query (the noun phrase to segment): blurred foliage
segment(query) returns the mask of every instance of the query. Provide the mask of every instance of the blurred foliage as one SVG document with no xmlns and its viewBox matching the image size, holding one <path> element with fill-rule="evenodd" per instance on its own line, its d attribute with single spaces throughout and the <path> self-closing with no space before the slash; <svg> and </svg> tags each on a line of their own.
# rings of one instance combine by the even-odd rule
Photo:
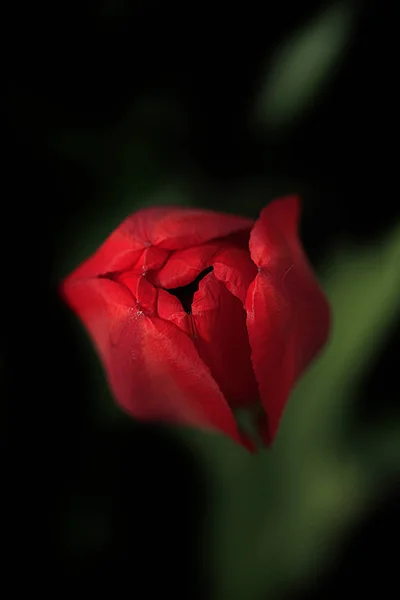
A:
<svg viewBox="0 0 400 600">
<path fill-rule="evenodd" d="M 267 127 L 269 135 L 274 132 L 281 135 L 286 128 L 318 99 L 338 66 L 338 62 L 343 58 L 350 37 L 356 11 L 354 5 L 344 0 L 324 7 L 316 16 L 308 21 L 293 35 L 278 46 L 268 65 L 265 81 L 259 95 L 256 106 L 257 121 Z"/>
<path fill-rule="evenodd" d="M 351 418 L 357 385 L 380 349 L 396 319 L 400 316 L 400 225 L 374 248 L 340 247 L 321 274 L 333 311 L 333 333 L 327 348 L 299 383 L 288 404 L 276 442 L 271 450 L 263 452 L 256 458 L 249 457 L 226 441 L 203 435 L 187 436 L 188 443 L 194 443 L 207 464 L 215 485 L 215 496 L 209 529 L 212 534 L 215 566 L 216 598 L 243 599 L 274 598 L 322 569 L 350 524 L 371 506 L 377 498 L 382 481 L 394 480 L 400 466 L 400 423 L 388 418 L 366 430 L 351 426 Z"/>
</svg>

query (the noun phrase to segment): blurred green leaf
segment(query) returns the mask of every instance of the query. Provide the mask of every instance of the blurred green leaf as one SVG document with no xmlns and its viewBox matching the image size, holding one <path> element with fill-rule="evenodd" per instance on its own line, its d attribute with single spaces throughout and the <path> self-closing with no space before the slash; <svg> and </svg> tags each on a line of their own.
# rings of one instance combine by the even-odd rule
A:
<svg viewBox="0 0 400 600">
<path fill-rule="evenodd" d="M 325 268 L 322 279 L 333 308 L 333 332 L 328 346 L 300 382 L 288 403 L 277 439 L 273 447 L 257 456 L 250 456 L 222 437 L 197 433 L 188 435 L 189 442 L 197 446 L 213 480 L 212 512 L 209 516 L 210 547 L 214 549 L 213 564 L 215 571 L 216 597 L 229 600 L 260 600 L 269 595 L 275 599 L 286 586 L 301 583 L 302 578 L 310 576 L 330 558 L 347 526 L 374 502 L 382 474 L 394 476 L 399 466 L 399 424 L 383 424 L 372 432 L 365 432 L 362 444 L 355 444 L 349 433 L 348 422 L 355 390 L 370 362 L 379 351 L 392 324 L 400 312 L 400 229 L 398 225 L 386 239 L 371 247 L 343 247 Z"/>
<path fill-rule="evenodd" d="M 331 340 L 321 359 L 316 362 L 302 380 L 297 389 L 296 394 L 303 398 L 322 395 L 331 399 L 332 410 L 327 414 L 326 406 L 319 410 L 317 403 L 313 403 L 316 413 L 315 418 L 319 425 L 319 418 L 322 417 L 332 425 L 332 418 L 341 420 L 348 404 L 348 396 L 353 392 L 368 364 L 379 351 L 400 309 L 400 226 L 396 226 L 386 241 L 366 248 L 354 247 L 340 250 L 334 260 L 326 268 L 323 277 L 324 284 L 333 308 L 333 320 Z M 294 404 L 301 410 L 301 403 L 295 400 Z"/>
<path fill-rule="evenodd" d="M 304 25 L 292 38 L 285 41 L 278 47 L 270 65 L 265 82 L 257 100 L 255 114 L 257 121 L 265 124 L 269 129 L 280 131 L 290 125 L 317 97 L 323 90 L 344 52 L 351 33 L 354 11 L 350 2 L 341 1 L 330 6 Z"/>
</svg>

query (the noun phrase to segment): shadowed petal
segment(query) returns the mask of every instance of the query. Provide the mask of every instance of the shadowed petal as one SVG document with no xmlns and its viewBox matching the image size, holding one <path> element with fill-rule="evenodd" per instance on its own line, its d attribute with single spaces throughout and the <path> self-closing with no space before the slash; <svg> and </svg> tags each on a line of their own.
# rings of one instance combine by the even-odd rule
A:
<svg viewBox="0 0 400 600">
<path fill-rule="evenodd" d="M 195 338 L 194 342 L 200 356 L 210 369 L 213 376 L 227 399 L 230 406 L 235 407 L 250 405 L 258 399 L 258 389 L 252 366 L 250 346 L 246 326 L 246 315 L 242 302 L 228 291 L 225 285 L 216 278 L 213 273 L 209 273 L 200 283 L 199 290 L 195 293 L 192 308 L 193 329 Z"/>
<path fill-rule="evenodd" d="M 249 285 L 254 279 L 257 273 L 256 266 L 250 257 L 249 250 L 221 240 L 201 245 L 172 253 L 162 268 L 149 276 L 155 285 L 168 289 L 175 288 L 187 285 L 195 279 L 203 271 L 209 267 L 213 267 L 215 277 L 219 280 L 224 282 L 228 290 L 244 303 Z"/>
<path fill-rule="evenodd" d="M 329 333 L 330 315 L 328 302 L 315 277 L 299 241 L 297 229 L 299 214 L 299 199 L 294 196 L 276 200 L 263 210 L 251 233 L 250 242 L 251 257 L 260 270 L 256 278 L 249 288 L 246 301 L 247 325 L 252 352 L 253 365 L 259 387 L 262 404 L 267 414 L 267 422 L 261 428 L 264 441 L 268 444 L 275 437 L 280 419 L 290 392 L 296 381 L 326 341 Z"/>
</svg>

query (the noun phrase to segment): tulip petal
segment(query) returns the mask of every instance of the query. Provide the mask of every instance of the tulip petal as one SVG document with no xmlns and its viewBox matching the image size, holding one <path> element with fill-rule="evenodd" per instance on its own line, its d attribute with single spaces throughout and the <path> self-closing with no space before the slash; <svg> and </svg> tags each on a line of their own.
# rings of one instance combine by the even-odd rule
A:
<svg viewBox="0 0 400 600">
<path fill-rule="evenodd" d="M 229 214 L 222 213 L 211 210 L 189 208 L 167 207 L 143 209 L 130 217 L 129 228 L 137 236 L 140 231 L 140 238 L 160 248 L 168 250 L 179 250 L 192 246 L 199 245 L 214 239 L 225 237 L 238 232 L 251 229 L 253 223 L 251 219 Z"/>
<path fill-rule="evenodd" d="M 238 248 L 233 248 L 221 247 L 220 251 L 216 254 L 213 260 L 214 274 L 216 278 L 224 283 L 227 288 L 231 293 L 242 301 L 244 305 L 247 296 L 247 292 L 250 285 L 257 275 L 257 270 L 256 266 L 250 257 L 249 252 Z"/>
<path fill-rule="evenodd" d="M 195 293 L 192 308 L 194 343 L 200 356 L 209 368 L 230 406 L 237 408 L 250 405 L 257 401 L 258 397 L 257 383 L 254 374 L 251 359 L 251 352 L 246 325 L 246 314 L 242 302 L 228 291 L 225 285 L 216 278 L 212 272 L 200 281 L 199 290 Z"/>
<path fill-rule="evenodd" d="M 136 304 L 134 297 L 125 286 L 106 278 L 68 281 L 62 288 L 68 305 L 77 313 L 90 335 L 102 359 L 110 386 L 117 401 L 125 410 L 139 420 L 167 422 L 198 427 L 223 433 L 250 450 L 254 449 L 252 442 L 239 432 L 232 412 L 209 370 L 199 356 L 190 338 L 175 325 L 157 317 L 149 317 Z"/>
<path fill-rule="evenodd" d="M 299 199 L 294 196 L 276 200 L 263 210 L 250 236 L 250 253 L 259 270 L 256 278 L 249 288 L 246 301 L 247 325 L 252 353 L 252 361 L 258 383 L 262 403 L 267 415 L 267 423 L 259 428 L 267 445 L 274 439 L 289 393 L 299 377 L 327 340 L 330 323 L 330 314 L 328 302 L 315 277 L 298 237 Z"/>
<path fill-rule="evenodd" d="M 211 242 L 172 253 L 162 268 L 157 272 L 151 275 L 154 284 L 165 289 L 182 287 L 192 282 L 205 269 L 212 266 L 214 270 L 214 274 L 217 279 L 224 282 L 229 291 L 236 296 L 244 303 L 249 285 L 254 279 L 257 274 L 257 267 L 251 260 L 248 249 L 241 248 L 228 242 L 218 240 L 217 242 Z"/>
<path fill-rule="evenodd" d="M 127 313 L 135 309 L 135 300 L 128 289 L 116 282 L 105 278 L 97 278 L 85 280 L 75 280 L 69 277 L 61 286 L 61 294 L 68 305 L 79 317 L 90 335 L 103 361 L 108 361 L 110 348 L 118 338 Z"/>
<path fill-rule="evenodd" d="M 202 244 L 211 240 L 228 236 L 244 231 L 249 231 L 254 223 L 250 219 L 209 210 L 175 207 L 153 207 L 140 210 L 125 219 L 121 224 L 107 239 L 98 250 L 75 271 L 74 276 L 82 279 L 133 268 L 137 262 L 140 268 L 154 269 L 162 267 L 170 251 L 183 249 Z M 143 266 L 141 259 L 142 252 L 148 249 L 151 253 Z"/>
</svg>

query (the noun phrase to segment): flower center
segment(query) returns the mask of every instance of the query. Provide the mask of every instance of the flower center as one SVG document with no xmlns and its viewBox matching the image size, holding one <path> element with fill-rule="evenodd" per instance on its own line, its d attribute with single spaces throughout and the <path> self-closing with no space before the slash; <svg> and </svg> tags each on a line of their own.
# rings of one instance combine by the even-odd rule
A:
<svg viewBox="0 0 400 600">
<path fill-rule="evenodd" d="M 194 296 L 199 287 L 200 281 L 209 273 L 213 270 L 212 266 L 205 269 L 198 275 L 194 281 L 184 286 L 179 287 L 170 289 L 166 289 L 166 291 L 178 298 L 181 303 L 184 310 L 187 314 L 191 314 L 191 309 Z"/>
</svg>

